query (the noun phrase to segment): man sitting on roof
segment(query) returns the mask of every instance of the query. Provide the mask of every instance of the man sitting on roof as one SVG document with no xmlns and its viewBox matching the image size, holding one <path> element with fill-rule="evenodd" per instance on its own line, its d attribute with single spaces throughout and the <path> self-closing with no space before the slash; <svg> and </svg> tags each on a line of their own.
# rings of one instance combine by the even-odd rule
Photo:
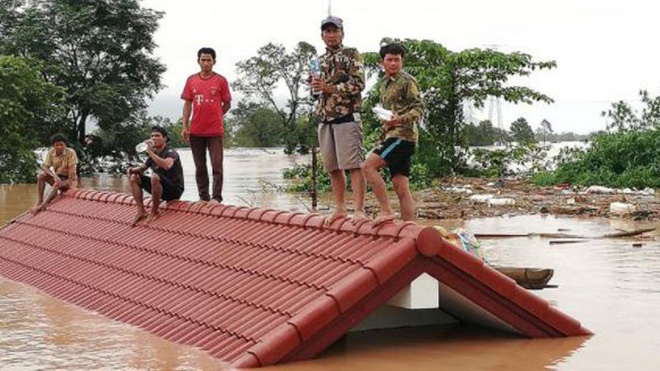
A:
<svg viewBox="0 0 660 371">
<path fill-rule="evenodd" d="M 169 140 L 167 132 L 163 127 L 153 126 L 151 130 L 151 142 L 147 141 L 147 153 L 148 157 L 140 167 L 128 168 L 128 174 L 130 181 L 132 194 L 137 204 L 138 210 L 132 226 L 148 216 L 147 222 L 155 221 L 160 215 L 159 206 L 161 199 L 167 201 L 179 199 L 184 191 L 184 182 L 182 166 L 178 153 L 166 145 Z M 143 189 L 150 193 L 152 197 L 152 206 L 151 213 L 147 214 L 143 202 Z M 145 176 L 144 173 L 148 168 L 152 169 L 151 177 Z"/>
<path fill-rule="evenodd" d="M 76 169 L 78 160 L 75 150 L 67 147 L 67 138 L 62 134 L 56 134 L 51 137 L 51 142 L 53 146 L 48 152 L 43 163 L 43 171 L 38 177 L 38 202 L 30 211 L 35 215 L 46 208 L 59 192 L 63 192 L 71 188 L 76 188 L 77 184 L 77 171 Z M 52 190 L 44 202 L 44 198 L 46 183 L 51 184 Z"/>
</svg>

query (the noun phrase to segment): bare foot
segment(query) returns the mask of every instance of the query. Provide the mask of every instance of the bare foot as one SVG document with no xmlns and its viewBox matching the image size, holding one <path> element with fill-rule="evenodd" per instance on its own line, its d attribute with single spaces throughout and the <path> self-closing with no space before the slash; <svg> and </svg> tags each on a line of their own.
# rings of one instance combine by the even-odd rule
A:
<svg viewBox="0 0 660 371">
<path fill-rule="evenodd" d="M 392 221 L 396 218 L 394 213 L 380 213 L 376 219 L 374 219 L 373 224 L 374 227 L 382 224 L 388 222 Z"/>
<path fill-rule="evenodd" d="M 208 203 L 208 204 L 213 206 L 214 205 L 219 205 L 222 203 L 216 199 L 211 199 Z"/>
<path fill-rule="evenodd" d="M 138 211 L 131 225 L 131 226 L 135 226 L 138 222 L 147 217 L 148 215 L 146 211 Z"/>
<path fill-rule="evenodd" d="M 161 216 L 160 212 L 156 212 L 158 213 L 152 213 L 148 216 L 147 223 L 150 223 L 155 221 Z"/>
<path fill-rule="evenodd" d="M 30 209 L 30 213 L 33 215 L 37 215 L 39 212 L 43 210 L 43 205 L 36 205 Z"/>
<path fill-rule="evenodd" d="M 347 217 L 347 215 L 345 211 L 336 210 L 331 216 L 325 219 L 325 223 L 323 223 L 327 226 L 330 226 L 333 222 L 341 218 L 343 218 Z"/>
<path fill-rule="evenodd" d="M 352 224 L 354 225 L 361 221 L 366 220 L 368 219 L 365 214 L 364 211 L 360 210 L 356 210 L 353 214 L 351 218 Z"/>
</svg>

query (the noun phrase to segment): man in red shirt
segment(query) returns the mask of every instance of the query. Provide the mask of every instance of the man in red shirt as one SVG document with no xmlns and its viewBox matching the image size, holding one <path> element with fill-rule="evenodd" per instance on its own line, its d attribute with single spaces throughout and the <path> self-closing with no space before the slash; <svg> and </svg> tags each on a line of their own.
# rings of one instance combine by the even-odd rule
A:
<svg viewBox="0 0 660 371">
<path fill-rule="evenodd" d="M 219 74 L 212 71 L 216 61 L 216 54 L 213 49 L 204 47 L 198 51 L 198 63 L 201 69 L 199 73 L 192 75 L 188 78 L 181 97 L 185 101 L 184 105 L 182 122 L 183 126 L 182 135 L 183 139 L 190 144 L 196 169 L 196 179 L 200 200 L 222 203 L 223 167 L 223 136 L 224 132 L 223 121 L 224 114 L 228 112 L 231 106 L 231 97 L 227 80 Z M 212 166 L 213 177 L 212 196 L 209 195 L 209 180 L 206 162 L 206 152 L 208 148 Z M 192 112 L 192 122 L 189 121 Z"/>
</svg>

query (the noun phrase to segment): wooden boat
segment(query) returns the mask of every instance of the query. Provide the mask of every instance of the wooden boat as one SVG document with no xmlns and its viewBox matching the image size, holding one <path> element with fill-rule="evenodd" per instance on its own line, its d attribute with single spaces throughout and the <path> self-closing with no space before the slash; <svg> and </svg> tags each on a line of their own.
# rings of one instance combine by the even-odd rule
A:
<svg viewBox="0 0 660 371">
<path fill-rule="evenodd" d="M 527 289 L 541 289 L 546 288 L 554 273 L 553 269 L 508 267 L 492 267 L 501 273 L 515 280 L 517 284 Z"/>
</svg>

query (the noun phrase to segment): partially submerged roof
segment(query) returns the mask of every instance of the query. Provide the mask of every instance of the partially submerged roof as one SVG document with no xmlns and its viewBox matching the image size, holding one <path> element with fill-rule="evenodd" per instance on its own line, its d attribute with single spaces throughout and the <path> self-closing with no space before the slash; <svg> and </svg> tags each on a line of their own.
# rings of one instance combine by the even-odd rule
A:
<svg viewBox="0 0 660 371">
<path fill-rule="evenodd" d="M 54 296 L 123 322 L 134 324 L 174 342 L 196 346 L 237 367 L 255 367 L 311 358 L 317 355 L 424 272 L 439 280 L 449 300 L 447 310 L 483 313 L 526 337 L 558 337 L 590 334 L 579 322 L 560 312 L 477 259 L 445 241 L 435 229 L 407 223 L 400 224 L 388 223 L 375 228 L 368 222 L 352 223 L 344 219 L 323 228 L 324 216 L 221 205 L 203 205 L 180 201 L 170 202 L 157 222 L 130 227 L 136 204 L 130 195 L 77 189 L 68 193 L 36 216 L 26 215 L 16 219 L 0 230 L 0 275 L 35 286 Z"/>
</svg>

